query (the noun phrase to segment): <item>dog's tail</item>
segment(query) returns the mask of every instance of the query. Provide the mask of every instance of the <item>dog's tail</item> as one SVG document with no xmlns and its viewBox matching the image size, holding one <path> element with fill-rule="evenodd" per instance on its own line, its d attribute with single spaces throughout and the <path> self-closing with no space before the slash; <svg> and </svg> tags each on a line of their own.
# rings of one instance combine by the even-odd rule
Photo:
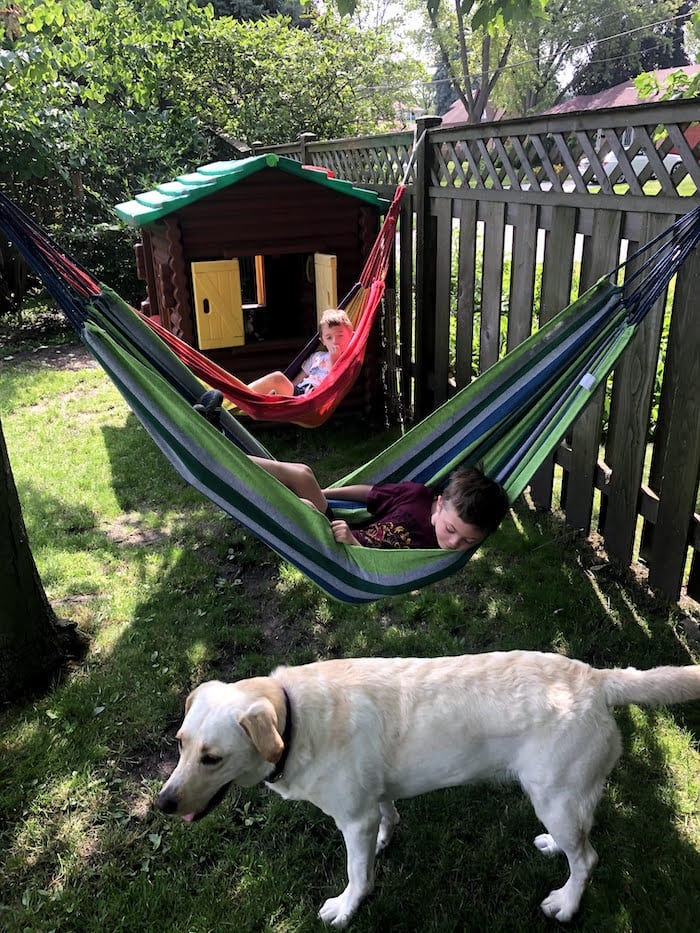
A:
<svg viewBox="0 0 700 933">
<path fill-rule="evenodd" d="M 642 705 L 663 705 L 684 702 L 700 698 L 700 665 L 688 666 L 663 666 L 645 670 L 638 670 L 634 668 L 598 670 L 608 706 L 620 706 L 632 703 Z"/>
</svg>

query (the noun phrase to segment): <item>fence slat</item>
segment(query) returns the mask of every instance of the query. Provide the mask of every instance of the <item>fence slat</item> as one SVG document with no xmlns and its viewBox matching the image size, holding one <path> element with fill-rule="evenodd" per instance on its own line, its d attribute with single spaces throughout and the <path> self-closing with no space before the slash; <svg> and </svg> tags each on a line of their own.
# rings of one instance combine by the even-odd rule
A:
<svg viewBox="0 0 700 933">
<path fill-rule="evenodd" d="M 510 219 L 514 220 L 508 319 L 508 330 L 507 347 L 509 351 L 517 346 L 531 334 L 533 313 L 537 242 L 537 228 L 538 208 L 533 205 L 519 204 Z"/>
<path fill-rule="evenodd" d="M 488 216 L 485 220 L 481 304 L 480 355 L 480 370 L 482 373 L 498 360 L 500 345 L 500 321 L 505 229 L 505 203 L 490 205 Z"/>
<path fill-rule="evenodd" d="M 594 393 L 583 412 L 576 422 L 571 433 L 572 463 L 566 487 L 566 516 L 569 523 L 588 534 L 590 527 L 593 502 L 595 473 L 598 456 L 601 414 L 604 398 L 605 386 L 601 385 Z M 621 219 L 619 213 L 608 211 L 595 212 L 593 224 L 593 232 L 586 245 L 583 256 L 581 282 L 581 291 L 591 285 L 618 263 Z"/>
<path fill-rule="evenodd" d="M 602 528 L 608 555 L 627 565 L 631 563 L 637 522 L 639 493 L 643 479 L 643 471 L 649 427 L 651 401 L 655 381 L 659 342 L 663 321 L 666 291 L 655 304 L 622 357 L 615 370 L 611 398 L 608 440 L 605 459 L 612 471 Z M 673 216 L 659 215 L 647 218 L 644 244 L 673 223 Z M 628 267 L 628 275 L 640 266 L 638 261 Z"/>
<path fill-rule="evenodd" d="M 399 225 L 399 283 L 400 287 L 399 304 L 400 326 L 399 360 L 400 366 L 400 391 L 404 415 L 413 409 L 413 388 L 414 374 L 412 370 L 414 335 L 413 283 L 414 279 L 413 236 L 413 198 L 407 190 L 402 200 Z"/>
<path fill-rule="evenodd" d="M 450 301 L 451 279 L 452 237 L 452 201 L 442 200 L 435 205 L 437 227 L 436 232 L 436 253 L 435 257 L 436 277 L 434 316 L 434 357 L 432 363 L 432 368 L 434 375 L 433 400 L 435 407 L 443 403 L 448 399 L 449 359 L 450 349 Z"/>
<path fill-rule="evenodd" d="M 458 282 L 456 333 L 456 354 L 455 375 L 457 389 L 463 388 L 470 382 L 473 375 L 474 300 L 476 277 L 477 204 L 473 202 L 459 202 L 459 214 L 460 220 L 459 235 Z"/>
<path fill-rule="evenodd" d="M 677 520 L 680 515 L 693 515 L 698 487 L 698 464 L 700 460 L 700 331 L 697 315 L 697 297 L 700 292 L 700 263 L 684 265 L 678 273 L 669 341 L 676 349 L 673 355 L 676 364 L 672 370 L 667 367 L 665 377 L 673 381 L 672 404 L 667 447 L 660 491 L 658 520 L 655 528 L 648 582 L 652 587 L 657 586 L 666 592 L 679 594 L 689 538 L 689 522 Z"/>
</svg>

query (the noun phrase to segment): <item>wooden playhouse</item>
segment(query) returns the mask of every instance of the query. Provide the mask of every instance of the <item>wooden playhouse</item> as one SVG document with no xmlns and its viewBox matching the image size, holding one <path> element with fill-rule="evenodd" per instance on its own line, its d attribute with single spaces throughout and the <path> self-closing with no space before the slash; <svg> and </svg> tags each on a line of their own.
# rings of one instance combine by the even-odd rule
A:
<svg viewBox="0 0 700 933">
<path fill-rule="evenodd" d="M 147 297 L 141 306 L 143 313 L 157 317 L 167 329 L 246 382 L 275 369 L 285 369 L 316 331 L 318 318 L 325 308 L 336 306 L 356 282 L 377 235 L 387 202 L 376 194 L 335 178 L 330 173 L 269 153 L 237 161 L 212 163 L 116 206 L 117 215 L 141 232 L 141 240 L 135 247 L 138 277 L 146 283 Z M 372 418 L 381 417 L 383 409 L 379 335 L 374 333 L 369 343 L 362 374 L 339 410 Z"/>
</svg>

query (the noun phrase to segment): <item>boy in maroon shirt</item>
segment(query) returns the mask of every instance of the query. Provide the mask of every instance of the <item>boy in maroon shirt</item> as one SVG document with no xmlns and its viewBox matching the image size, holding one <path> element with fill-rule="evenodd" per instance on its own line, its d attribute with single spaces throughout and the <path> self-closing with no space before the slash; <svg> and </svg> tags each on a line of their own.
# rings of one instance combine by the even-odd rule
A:
<svg viewBox="0 0 700 933">
<path fill-rule="evenodd" d="M 475 467 L 458 467 L 451 475 L 442 493 L 436 495 L 430 487 L 414 482 L 374 485 L 360 485 L 321 489 L 311 469 L 306 464 L 281 462 L 252 457 L 255 462 L 316 509 L 328 514 L 328 498 L 362 503 L 372 516 L 359 527 L 353 529 L 345 520 L 331 519 L 331 525 L 335 540 L 345 545 L 381 548 L 437 548 L 466 551 L 478 545 L 499 526 L 510 506 L 503 487 Z"/>
</svg>

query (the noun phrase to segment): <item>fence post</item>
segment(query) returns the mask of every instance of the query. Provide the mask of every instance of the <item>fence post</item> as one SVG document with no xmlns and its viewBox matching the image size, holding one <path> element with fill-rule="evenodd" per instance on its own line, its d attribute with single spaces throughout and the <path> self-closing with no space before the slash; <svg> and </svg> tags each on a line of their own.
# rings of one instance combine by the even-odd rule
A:
<svg viewBox="0 0 700 933">
<path fill-rule="evenodd" d="M 434 377 L 435 337 L 434 314 L 436 276 L 435 256 L 436 250 L 436 223 L 430 209 L 430 171 L 432 160 L 428 130 L 441 124 L 441 118 L 436 116 L 425 116 L 417 120 L 416 138 L 420 139 L 425 130 L 426 136 L 417 154 L 414 172 L 414 189 L 416 220 L 415 318 L 414 420 L 420 420 L 434 409 Z"/>
<path fill-rule="evenodd" d="M 305 132 L 299 135 L 300 149 L 300 160 L 302 165 L 309 164 L 307 153 L 308 144 L 317 139 L 317 135 L 312 132 Z"/>
</svg>

